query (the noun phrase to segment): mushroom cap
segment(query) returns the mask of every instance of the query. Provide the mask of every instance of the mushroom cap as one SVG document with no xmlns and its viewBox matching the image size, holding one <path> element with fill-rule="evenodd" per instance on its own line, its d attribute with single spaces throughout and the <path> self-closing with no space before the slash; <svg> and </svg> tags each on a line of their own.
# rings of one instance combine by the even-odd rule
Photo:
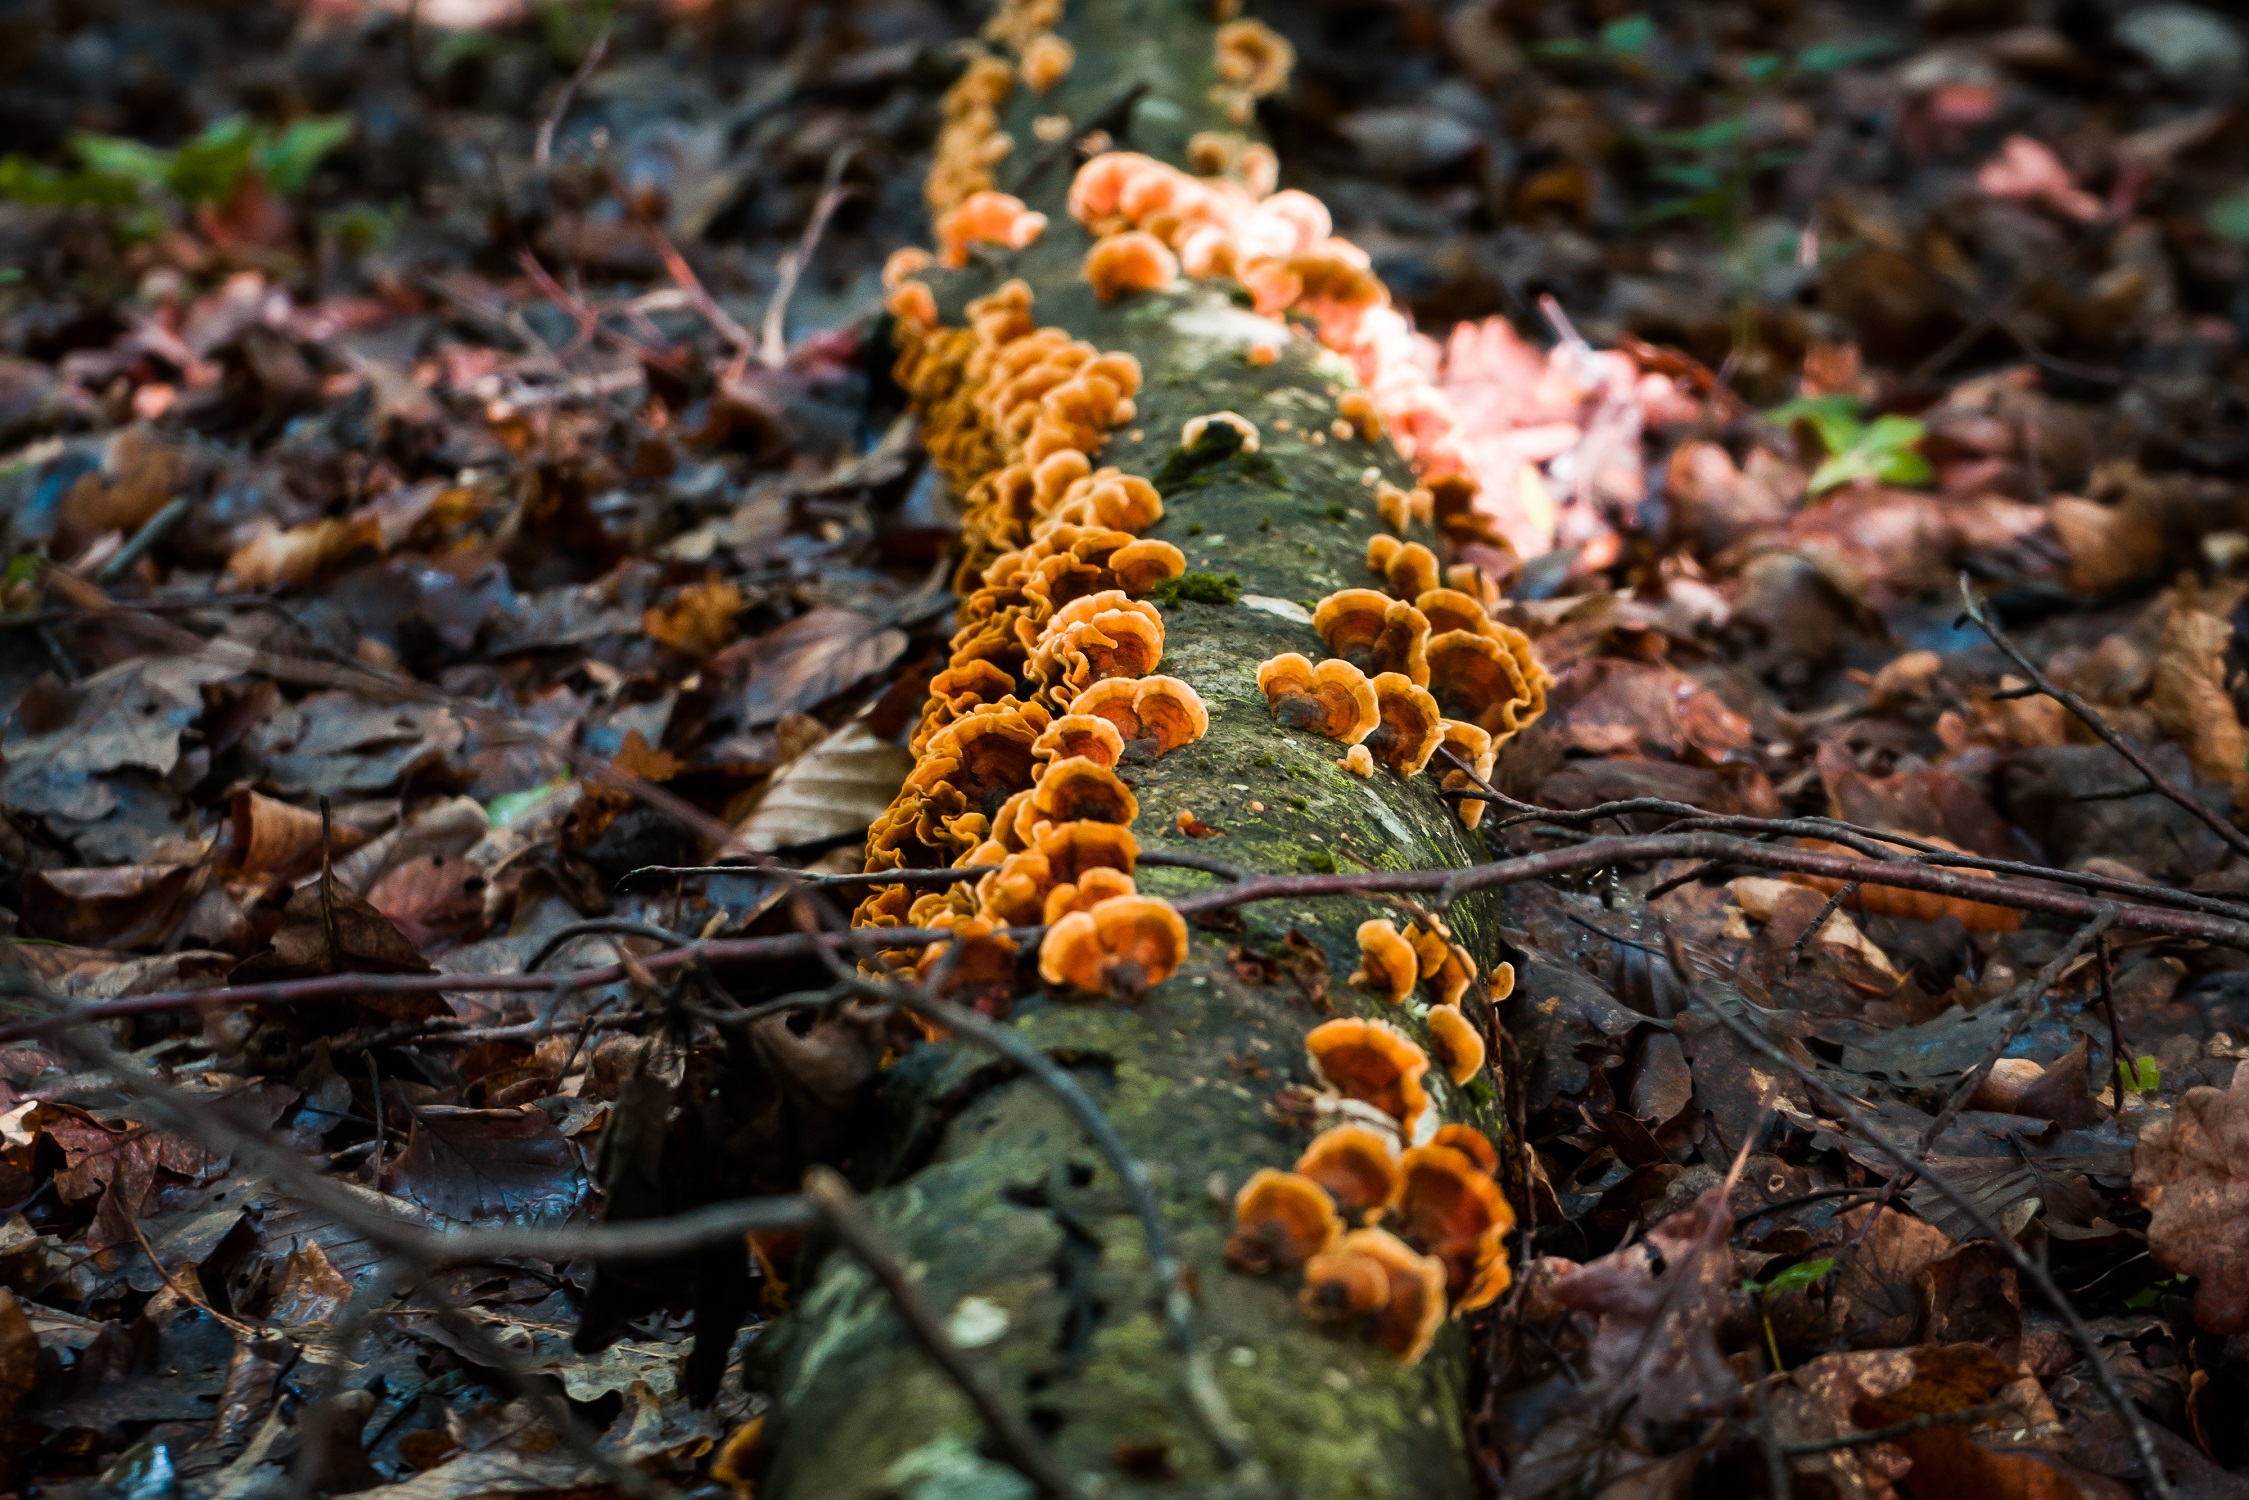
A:
<svg viewBox="0 0 2249 1500">
<path fill-rule="evenodd" d="M 1374 990 L 1393 1004 L 1402 1004 L 1412 993 L 1419 976 L 1415 949 L 1389 919 L 1376 918 L 1361 922 L 1356 932 L 1361 964 L 1350 976 L 1350 983 Z"/>
<path fill-rule="evenodd" d="M 1298 1294 L 1299 1308 L 1318 1325 L 1341 1331 L 1364 1323 L 1372 1330 L 1374 1318 L 1386 1309 L 1390 1298 L 1391 1271 L 1382 1261 L 1362 1253 L 1329 1251 L 1316 1255 L 1306 1263 L 1304 1279 Z"/>
<path fill-rule="evenodd" d="M 1410 1141 L 1430 1104 L 1421 1081 L 1430 1063 L 1424 1050 L 1394 1026 L 1380 1020 L 1340 1017 L 1317 1026 L 1306 1038 L 1307 1053 L 1317 1074 L 1343 1096 L 1364 1102 L 1399 1121 Z"/>
<path fill-rule="evenodd" d="M 1106 302 L 1128 294 L 1161 289 L 1179 276 L 1178 259 L 1162 241 L 1145 231 L 1133 230 L 1099 239 L 1087 253 L 1083 271 L 1099 299 Z"/>
<path fill-rule="evenodd" d="M 1170 676 L 1149 676 L 1136 679 L 1113 678 L 1096 682 L 1072 699 L 1068 708 L 1072 715 L 1090 714 L 1105 718 L 1117 728 L 1127 746 L 1148 745 L 1158 757 L 1202 737 L 1210 724 L 1207 709 L 1192 686 Z"/>
<path fill-rule="evenodd" d="M 1136 885 L 1132 876 L 1115 869 L 1095 868 L 1085 871 L 1077 881 L 1056 884 L 1046 893 L 1041 912 L 1041 920 L 1050 926 L 1072 911 L 1089 911 L 1100 903 L 1116 897 L 1136 895 Z"/>
<path fill-rule="evenodd" d="M 1486 1056 L 1486 1044 L 1482 1036 L 1454 1004 L 1432 1006 L 1428 1016 L 1431 1038 L 1430 1049 L 1434 1060 L 1456 1086 L 1465 1086 L 1481 1072 Z"/>
<path fill-rule="evenodd" d="M 1079 881 L 1088 870 L 1107 868 L 1130 874 L 1136 866 L 1138 851 L 1137 841 L 1129 829 L 1120 825 L 1083 820 L 1059 823 L 1037 834 L 1033 847 L 1047 859 L 1057 881 Z"/>
<path fill-rule="evenodd" d="M 1082 758 L 1105 767 L 1114 767 L 1123 755 L 1124 739 L 1112 722 L 1094 715 L 1071 713 L 1054 720 L 1032 745 L 1034 762 L 1045 763 L 1059 759 Z"/>
<path fill-rule="evenodd" d="M 1364 743 L 1350 745 L 1345 756 L 1336 761 L 1337 766 L 1351 774 L 1363 778 L 1371 778 L 1375 769 L 1375 761 Z"/>
<path fill-rule="evenodd" d="M 1234 1231 L 1226 1243 L 1226 1259 L 1237 1268 L 1257 1275 L 1269 1270 L 1294 1270 L 1335 1244 L 1344 1231 L 1333 1202 L 1322 1186 L 1298 1174 L 1266 1168 L 1255 1171 L 1234 1199 Z"/>
<path fill-rule="evenodd" d="M 1306 1285 L 1299 1302 L 1309 1316 L 1339 1331 L 1354 1331 L 1385 1348 L 1404 1365 L 1415 1365 L 1427 1352 L 1446 1313 L 1446 1268 L 1439 1259 L 1419 1253 L 1384 1229 L 1364 1229 L 1348 1232 L 1334 1248 L 1306 1265 Z M 1359 1266 L 1376 1267 L 1388 1281 L 1388 1295 L 1376 1306 L 1353 1306 L 1373 1302 L 1370 1273 Z"/>
<path fill-rule="evenodd" d="M 1510 998 L 1515 989 L 1517 974 L 1513 963 L 1503 961 L 1492 970 L 1487 978 L 1490 1000 L 1495 1004 Z"/>
<path fill-rule="evenodd" d="M 978 993 L 999 988 L 1012 992 L 1017 984 L 1016 966 L 1019 950 L 1016 941 L 996 929 L 999 925 L 986 915 L 979 915 L 928 924 L 953 927 L 955 935 L 950 945 L 937 941 L 926 946 L 916 966 L 917 975 L 926 980 L 938 967 L 949 945 L 959 950 L 950 973 L 948 991 Z"/>
<path fill-rule="evenodd" d="M 1380 722 L 1366 740 L 1372 754 L 1402 777 L 1412 777 L 1428 763 L 1441 739 L 1441 718 L 1437 702 L 1430 692 L 1401 673 L 1385 672 L 1372 679 Z"/>
<path fill-rule="evenodd" d="M 1188 937 L 1184 921 L 1166 901 L 1135 895 L 1117 895 L 1084 910 L 1069 912 L 1048 928 L 1040 949 L 1040 974 L 1050 984 L 1132 1000 L 1169 978 L 1186 956 Z"/>
<path fill-rule="evenodd" d="M 1473 981 L 1473 961 L 1452 939 L 1439 923 L 1434 929 L 1417 920 L 1406 934 L 1415 954 L 1420 977 L 1432 982 L 1438 993 L 1438 1005 L 1455 1006 Z"/>
<path fill-rule="evenodd" d="M 1514 1224 L 1514 1214 L 1495 1181 L 1466 1154 L 1454 1148 L 1431 1144 L 1407 1150 L 1400 1158 L 1401 1187 L 1384 1219 L 1407 1241 L 1444 1262 L 1449 1293 L 1457 1300 L 1479 1281 L 1493 1257 L 1503 1254 L 1503 1237 Z"/>
<path fill-rule="evenodd" d="M 1467 1156 L 1487 1175 L 1496 1173 L 1498 1162 L 1497 1151 L 1489 1139 L 1475 1127 L 1463 1124 L 1449 1124 L 1439 1127 L 1429 1144 L 1453 1148 Z"/>
<path fill-rule="evenodd" d="M 1496 736 L 1515 731 L 1535 716 L 1533 686 L 1520 657 L 1499 635 L 1457 630 L 1435 636 L 1426 648 L 1430 671 L 1429 687 L 1450 718 L 1473 723 Z M 1543 707 L 1543 694 L 1537 693 L 1538 706 Z"/>
<path fill-rule="evenodd" d="M 906 246 L 893 251 L 886 259 L 881 271 L 881 284 L 885 290 L 894 290 L 900 285 L 934 265 L 934 255 L 928 250 L 918 246 Z"/>
<path fill-rule="evenodd" d="M 1316 665 L 1299 653 L 1285 653 L 1260 663 L 1257 680 L 1275 718 L 1287 726 L 1315 732 L 1351 746 L 1366 738 L 1380 722 L 1380 704 L 1373 686 L 1361 670 L 1340 659 L 1328 659 Z"/>
<path fill-rule="evenodd" d="M 1367 559 L 1370 570 L 1382 575 L 1391 593 L 1403 599 L 1414 600 L 1440 585 L 1440 569 L 1435 554 L 1426 546 L 1417 542 L 1401 542 L 1394 537 L 1378 534 L 1370 540 Z"/>
<path fill-rule="evenodd" d="M 1441 745 L 1468 761 L 1476 776 L 1488 782 L 1496 760 L 1497 742 L 1492 735 L 1477 725 L 1454 719 L 1441 720 Z M 1483 799 L 1463 799 L 1452 805 L 1465 826 L 1473 828 L 1479 825 L 1488 805 Z M 1465 790 L 1473 786 L 1469 775 L 1448 765 L 1439 781 L 1445 790 Z"/>
<path fill-rule="evenodd" d="M 1244 17 L 1220 26 L 1214 38 L 1214 68 L 1220 78 L 1258 98 L 1284 88 L 1296 58 L 1292 43 L 1261 21 Z"/>
<path fill-rule="evenodd" d="M 1034 851 L 1021 851 L 1005 855 L 998 869 L 983 876 L 977 883 L 976 893 L 979 912 L 1006 926 L 1029 925 L 1043 920 L 1044 898 L 1055 882 L 1050 863 L 1044 855 Z"/>
<path fill-rule="evenodd" d="M 1261 440 L 1259 428 L 1248 418 L 1230 409 L 1190 417 L 1182 426 L 1180 447 L 1190 450 L 1195 449 L 1214 425 L 1231 427 L 1240 437 L 1239 452 L 1251 455 L 1259 451 Z"/>
<path fill-rule="evenodd" d="M 987 703 L 932 735 L 916 773 L 949 760 L 953 769 L 939 773 L 942 779 L 959 789 L 971 805 L 987 809 L 1030 782 L 1033 765 L 1032 747 L 1051 722 L 1044 709 L 1030 705 L 1012 707 Z"/>
<path fill-rule="evenodd" d="M 1082 756 L 1050 761 L 1033 789 L 1029 806 L 1038 821 L 1064 824 L 1082 820 L 1128 826 L 1137 816 L 1137 801 L 1129 787 L 1109 768 Z"/>
<path fill-rule="evenodd" d="M 1046 32 L 1032 39 L 1021 53 L 1020 68 L 1026 86 L 1035 94 L 1046 94 L 1071 71 L 1075 61 L 1075 51 L 1069 42 L 1051 32 Z"/>
<path fill-rule="evenodd" d="M 1474 633 L 1489 633 L 1492 623 L 1481 601 L 1467 592 L 1449 587 L 1428 589 L 1415 598 L 1415 605 L 1428 618 L 1433 634 L 1441 634 L 1456 630 L 1464 630 Z"/>
<path fill-rule="evenodd" d="M 1425 650 L 1430 634 L 1429 623 L 1416 607 L 1371 589 L 1344 589 L 1321 600 L 1312 617 L 1314 626 L 1334 654 L 1367 672 L 1397 671 L 1418 682 L 1426 682 L 1428 674 Z"/>
<path fill-rule="evenodd" d="M 1119 548 L 1106 559 L 1106 566 L 1116 579 L 1116 586 L 1126 593 L 1137 596 L 1148 592 L 1164 581 L 1181 576 L 1185 570 L 1186 562 L 1183 552 L 1174 544 L 1158 539 L 1137 539 Z"/>
<path fill-rule="evenodd" d="M 1108 467 L 1076 479 L 1059 494 L 1051 509 L 1040 512 L 1059 522 L 1104 527 L 1137 535 L 1162 518 L 1165 509 L 1160 495 L 1147 480 Z"/>
<path fill-rule="evenodd" d="M 1363 1125 L 1343 1124 L 1331 1127 L 1315 1137 L 1295 1164 L 1295 1171 L 1325 1187 L 1347 1219 L 1362 1223 L 1389 1204 L 1398 1184 L 1398 1148 L 1390 1135 Z"/>
</svg>

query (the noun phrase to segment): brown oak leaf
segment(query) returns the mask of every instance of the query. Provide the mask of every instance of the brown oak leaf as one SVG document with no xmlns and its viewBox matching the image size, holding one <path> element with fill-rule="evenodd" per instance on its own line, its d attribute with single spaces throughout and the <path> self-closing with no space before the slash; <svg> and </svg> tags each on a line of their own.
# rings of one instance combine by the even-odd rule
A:
<svg viewBox="0 0 2249 1500">
<path fill-rule="evenodd" d="M 2198 1282 L 2194 1303 L 2195 1322 L 2206 1331 L 2223 1335 L 2249 1331 L 2249 1068 L 2237 1067 L 2229 1088 L 2191 1087 L 2168 1119 L 2155 1119 L 2142 1128 L 2134 1153 L 2133 1188 L 2139 1202 L 2151 1211 L 2148 1239 L 2153 1260 L 2166 1271 L 2193 1276 Z"/>
</svg>

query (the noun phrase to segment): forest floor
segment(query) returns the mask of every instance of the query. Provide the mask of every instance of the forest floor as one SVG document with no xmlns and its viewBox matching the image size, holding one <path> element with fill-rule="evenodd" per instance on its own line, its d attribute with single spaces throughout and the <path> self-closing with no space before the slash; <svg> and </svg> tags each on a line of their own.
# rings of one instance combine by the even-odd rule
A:
<svg viewBox="0 0 2249 1500">
<path fill-rule="evenodd" d="M 887 375 L 880 265 L 928 233 L 920 186 L 944 91 L 982 17 L 932 4 L 110 3 L 0 13 L 0 714 L 0 1490 L 52 1496 L 593 1494 L 629 1482 L 747 1495 L 762 1394 L 738 1378 L 690 1400 L 691 1303 L 647 1294 L 587 1339 L 589 1263 L 525 1258 L 427 1273 L 393 1306 L 364 1205 L 384 1198 L 420 1222 L 557 1227 L 597 1214 L 599 1162 L 650 1129 L 621 1100 L 638 1040 L 692 998 L 642 963 L 668 942 L 789 932 L 782 885 L 753 873 L 629 880 L 642 867 L 695 865 L 727 831 L 805 871 L 847 873 L 911 760 L 901 746 L 950 628 L 948 545 L 957 516 Z M 1294 87 L 1262 111 L 1287 184 L 1322 198 L 1421 328 L 1488 501 L 1487 564 L 1557 682 L 1545 717 L 1502 751 L 1498 790 L 1561 816 L 1485 822 L 1495 853 L 1551 847 L 1624 798 L 1764 820 L 1822 817 L 2021 867 L 2037 889 L 2160 906 L 2175 931 L 1884 888 L 1846 899 L 1745 866 L 1656 865 L 1508 890 L 1533 1182 L 1516 1293 L 1475 1323 L 1478 1467 L 1492 1493 L 2086 1496 L 2151 1493 L 2145 1451 L 2192 1500 L 2249 1498 L 2249 1071 L 2249 950 L 2204 935 L 2249 920 L 2249 437 L 2249 29 L 2210 8 L 2104 0 L 1682 0 L 1676 4 L 1310 0 L 1264 13 L 1299 49 Z M 509 976 L 514 987 L 446 995 L 413 982 L 250 994 L 245 985 L 428 972 Z M 1713 985 L 1763 1018 L 1773 1056 L 1685 1003 Z M 737 999 L 822 983 L 803 956 L 769 961 Z M 1678 818 L 1643 801 L 1598 825 L 1645 834 Z"/>
</svg>

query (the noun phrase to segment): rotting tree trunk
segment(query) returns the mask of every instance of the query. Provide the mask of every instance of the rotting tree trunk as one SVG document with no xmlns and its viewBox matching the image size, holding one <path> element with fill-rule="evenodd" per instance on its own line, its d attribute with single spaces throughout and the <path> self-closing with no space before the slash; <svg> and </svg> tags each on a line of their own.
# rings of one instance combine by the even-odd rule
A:
<svg viewBox="0 0 2249 1500">
<path fill-rule="evenodd" d="M 1058 31 L 1076 46 L 1076 68 L 1043 99 L 1017 89 L 1002 122 L 1020 144 L 996 176 L 1052 221 L 1039 241 L 999 265 L 930 276 L 944 323 L 959 324 L 965 301 L 1019 275 L 1035 290 L 1035 320 L 1141 362 L 1137 417 L 1112 435 L 1096 463 L 1159 477 L 1188 418 L 1230 408 L 1258 423 L 1263 451 L 1166 487 L 1166 516 L 1144 534 L 1180 546 L 1192 571 L 1239 575 L 1239 602 L 1167 602 L 1162 672 L 1192 684 L 1211 713 L 1207 735 L 1153 763 L 1120 768 L 1142 808 L 1134 827 L 1143 849 L 1191 851 L 1264 871 L 1461 866 L 1486 856 L 1437 795 L 1437 775 L 1357 777 L 1339 768 L 1336 742 L 1277 726 L 1255 681 L 1258 662 L 1285 651 L 1326 656 L 1308 610 L 1325 593 L 1370 584 L 1365 548 L 1378 523 L 1366 469 L 1410 487 L 1412 472 L 1390 445 L 1327 439 L 1346 372 L 1301 333 L 1262 368 L 1244 356 L 1275 331 L 1214 282 L 1099 303 L 1080 270 L 1090 239 L 1064 209 L 1077 157 L 1038 145 L 1032 117 L 1065 115 L 1080 128 L 1141 85 L 1129 122 L 1106 121 L 1119 146 L 1178 163 L 1194 131 L 1232 128 L 1210 101 L 1214 23 L 1185 0 L 1072 0 Z M 1024 1038 L 1074 1069 L 1152 1175 L 1197 1303 L 1198 1332 L 1273 1494 L 1441 1499 L 1471 1490 L 1461 1408 L 1468 1357 L 1460 1323 L 1448 1323 L 1427 1359 L 1403 1368 L 1377 1346 L 1325 1338 L 1295 1305 L 1295 1277 L 1250 1278 L 1224 1262 L 1230 1196 L 1256 1168 L 1289 1165 L 1306 1138 L 1272 1108 L 1283 1085 L 1311 1082 L 1303 1037 L 1330 1014 L 1382 1015 L 1427 1044 L 1420 1016 L 1349 986 L 1359 922 L 1398 911 L 1360 900 L 1253 907 L 1237 933 L 1197 932 L 1183 969 L 1132 1008 L 1026 994 L 1010 1020 Z M 886 1158 L 864 1173 L 876 1219 L 925 1292 L 1083 1488 L 1106 1494 L 1221 1494 L 1241 1491 L 1186 1397 L 1182 1355 L 1168 1339 L 1140 1228 L 1116 1179 L 1052 1096 L 971 1046 L 922 1047 L 887 1075 Z M 824 1261 L 760 1356 L 775 1403 L 764 1495 L 780 1500 L 1027 1494 L 1029 1486 L 985 1448 L 971 1407 L 907 1337 L 877 1285 L 846 1256 Z M 1504 1138 L 1496 1071 L 1459 1090 L 1433 1068 L 1427 1083 L 1441 1116 Z M 1326 954 L 1326 1000 L 1229 955 L 1235 948 L 1285 958 L 1299 936 Z M 1449 915 L 1481 971 L 1499 958 L 1490 909 L 1469 900 Z M 1210 875 L 1142 866 L 1140 890 L 1171 898 L 1209 887 Z M 1192 841 L 1175 826 L 1188 812 L 1225 836 Z M 1489 1014 L 1472 998 L 1468 1015 L 1489 1033 Z"/>
</svg>

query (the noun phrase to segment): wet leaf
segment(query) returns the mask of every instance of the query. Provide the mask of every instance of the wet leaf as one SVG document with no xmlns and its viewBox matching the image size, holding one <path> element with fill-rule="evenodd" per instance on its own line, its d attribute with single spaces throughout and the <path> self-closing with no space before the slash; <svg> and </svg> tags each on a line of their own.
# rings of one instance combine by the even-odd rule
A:
<svg viewBox="0 0 2249 1500">
<path fill-rule="evenodd" d="M 902 656 L 908 643 L 905 633 L 850 610 L 822 605 L 759 640 L 751 656 L 751 675 L 744 701 L 745 722 L 753 728 L 773 723 L 791 711 L 807 711 L 881 671 Z"/>
<path fill-rule="evenodd" d="M 911 754 L 855 721 L 836 731 L 780 771 L 737 831 L 751 848 L 767 851 L 818 844 L 864 830 L 889 804 L 915 762 Z"/>
<path fill-rule="evenodd" d="M 590 1183 L 576 1149 L 539 1109 L 476 1109 L 427 1105 L 414 1111 L 412 1131 L 404 1154 L 386 1171 L 384 1188 L 456 1223 L 503 1221 L 524 1224 L 558 1224 L 576 1216 L 585 1205 Z"/>
</svg>

